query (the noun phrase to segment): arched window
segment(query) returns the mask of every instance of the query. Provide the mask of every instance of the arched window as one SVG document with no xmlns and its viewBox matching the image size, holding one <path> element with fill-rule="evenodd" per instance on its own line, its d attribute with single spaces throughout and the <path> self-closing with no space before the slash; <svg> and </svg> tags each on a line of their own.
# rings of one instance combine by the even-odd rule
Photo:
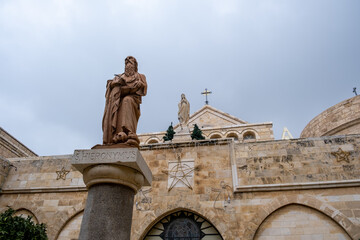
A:
<svg viewBox="0 0 360 240">
<path fill-rule="evenodd" d="M 211 139 L 218 139 L 222 138 L 221 135 L 216 133 L 216 134 L 211 135 L 210 138 Z"/>
<path fill-rule="evenodd" d="M 208 239 L 217 240 L 221 240 L 223 239 L 220 234 L 212 224 L 207 221 L 203 218 L 191 212 L 185 211 L 178 211 L 167 216 L 162 219 L 152 227 L 144 238 L 144 240 L 175 240 L 179 239 L 204 240 Z"/>
<path fill-rule="evenodd" d="M 226 135 L 227 138 L 235 138 L 233 139 L 238 140 L 238 135 L 236 133 L 232 132 Z"/>
<path fill-rule="evenodd" d="M 247 131 L 249 132 L 245 132 L 243 136 L 243 139 L 246 140 L 254 140 L 255 138 L 255 134 L 253 132 Z"/>
<path fill-rule="evenodd" d="M 159 143 L 158 140 L 154 139 L 152 139 L 148 141 L 148 144 L 154 144 Z"/>
</svg>

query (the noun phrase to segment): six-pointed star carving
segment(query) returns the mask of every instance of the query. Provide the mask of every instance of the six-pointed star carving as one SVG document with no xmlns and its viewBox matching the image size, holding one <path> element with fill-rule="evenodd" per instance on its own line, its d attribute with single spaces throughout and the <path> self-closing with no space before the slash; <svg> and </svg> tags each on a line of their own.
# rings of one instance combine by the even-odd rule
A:
<svg viewBox="0 0 360 240">
<path fill-rule="evenodd" d="M 178 160 L 178 161 L 174 167 L 168 172 L 170 178 L 174 178 L 173 179 L 168 190 L 169 192 L 178 182 L 182 182 L 185 185 L 192 190 L 192 187 L 189 181 L 188 180 L 189 175 L 194 171 L 194 168 L 189 166 L 181 161 L 182 160 Z"/>
<path fill-rule="evenodd" d="M 350 158 L 349 160 L 350 153 L 348 152 L 343 151 L 340 147 L 337 152 L 332 152 L 331 154 L 335 156 L 336 157 L 338 162 L 342 161 L 346 161 L 346 162 L 350 163 Z"/>
<path fill-rule="evenodd" d="M 61 179 L 65 180 L 66 179 L 66 175 L 71 171 L 65 170 L 64 166 L 60 171 L 56 171 L 57 175 L 56 181 L 57 180 Z"/>
</svg>

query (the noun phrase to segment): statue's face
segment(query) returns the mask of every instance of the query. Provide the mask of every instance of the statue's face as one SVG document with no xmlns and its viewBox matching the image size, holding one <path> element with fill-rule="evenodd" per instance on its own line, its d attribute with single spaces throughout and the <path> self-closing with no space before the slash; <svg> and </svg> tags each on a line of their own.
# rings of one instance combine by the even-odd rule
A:
<svg viewBox="0 0 360 240">
<path fill-rule="evenodd" d="M 131 56 L 128 56 L 125 60 L 125 74 L 128 76 L 134 75 L 137 70 L 137 62 L 135 58 Z"/>
<path fill-rule="evenodd" d="M 185 95 L 183 94 L 181 94 L 181 98 L 182 100 L 185 99 Z"/>
<path fill-rule="evenodd" d="M 134 64 L 129 61 L 125 61 L 125 73 L 127 76 L 131 76 L 134 75 L 135 71 L 135 67 Z"/>
<path fill-rule="evenodd" d="M 127 62 L 125 65 L 125 69 L 128 68 L 134 67 L 132 66 L 134 65 L 130 62 Z"/>
</svg>

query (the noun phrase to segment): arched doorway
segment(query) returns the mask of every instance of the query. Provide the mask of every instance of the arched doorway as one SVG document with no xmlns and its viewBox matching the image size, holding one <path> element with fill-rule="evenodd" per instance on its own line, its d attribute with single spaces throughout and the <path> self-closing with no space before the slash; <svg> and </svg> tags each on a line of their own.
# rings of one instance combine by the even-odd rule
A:
<svg viewBox="0 0 360 240">
<path fill-rule="evenodd" d="M 207 240 L 223 240 L 220 234 L 217 230 L 212 224 L 202 217 L 192 212 L 181 210 L 168 215 L 159 221 L 150 229 L 146 235 L 143 240 Z"/>
<path fill-rule="evenodd" d="M 58 234 L 58 238 L 57 236 L 56 240 L 77 240 L 79 236 L 81 224 L 83 216 L 84 211 L 80 211 L 69 219 L 62 228 Z"/>
<path fill-rule="evenodd" d="M 323 213 L 308 207 L 296 204 L 291 204 L 277 210 L 267 217 L 264 222 L 260 225 L 253 240 L 278 239 L 289 240 L 298 239 L 305 240 L 320 239 L 349 240 L 351 239 L 345 231 L 334 221 Z"/>
</svg>

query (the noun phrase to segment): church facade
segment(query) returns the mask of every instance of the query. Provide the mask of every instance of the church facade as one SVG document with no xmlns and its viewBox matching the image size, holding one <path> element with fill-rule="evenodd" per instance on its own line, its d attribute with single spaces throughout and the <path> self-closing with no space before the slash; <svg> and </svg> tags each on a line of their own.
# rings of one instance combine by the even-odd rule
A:
<svg viewBox="0 0 360 240">
<path fill-rule="evenodd" d="M 175 138 L 169 142 L 162 142 L 165 132 L 139 134 L 140 143 L 140 151 L 152 172 L 153 178 L 151 187 L 144 187 L 135 195 L 131 239 L 171 239 L 188 234 L 204 240 L 226 239 L 230 240 L 251 239 L 360 239 L 360 96 L 356 96 L 334 106 L 317 116 L 307 125 L 299 139 L 275 140 L 273 134 L 272 123 L 249 123 L 208 105 L 191 115 L 189 120 L 190 132 L 192 124 L 197 124 L 205 135 L 205 140 L 191 140 L 189 130 L 183 128 L 179 125 L 174 126 Z M 4 211 L 9 206 L 17 210 L 17 214 L 31 215 L 36 222 L 47 223 L 49 239 L 78 239 L 79 232 L 87 195 L 87 191 L 82 179 L 82 174 L 70 165 L 72 155 L 54 156 L 37 156 L 8 134 L 7 139 L 28 155 L 12 155 L 9 146 L 2 151 L 0 210 Z"/>
</svg>

